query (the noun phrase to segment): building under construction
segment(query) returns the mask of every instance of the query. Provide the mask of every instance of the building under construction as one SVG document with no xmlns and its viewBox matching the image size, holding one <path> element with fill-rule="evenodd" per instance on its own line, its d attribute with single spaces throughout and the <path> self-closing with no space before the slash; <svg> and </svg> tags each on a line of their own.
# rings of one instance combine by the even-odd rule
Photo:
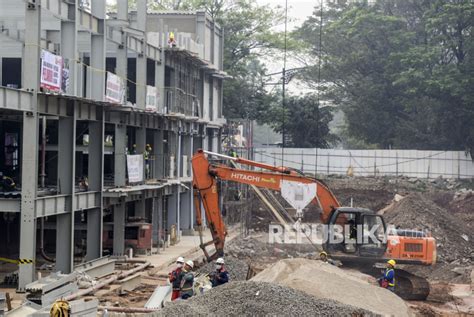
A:
<svg viewBox="0 0 474 317">
<path fill-rule="evenodd" d="M 18 260 L 18 287 L 20 291 L 35 278 L 36 258 L 54 259 L 56 271 L 67 273 L 73 271 L 75 260 L 94 260 L 105 254 L 123 255 L 128 248 L 141 253 L 170 241 L 178 243 L 181 235 L 192 234 L 195 222 L 190 158 L 197 147 L 219 152 L 221 129 L 224 122 L 222 115 L 222 86 L 227 75 L 223 72 L 223 37 L 221 28 L 204 12 L 167 12 L 147 13 L 147 0 L 138 0 L 136 10 L 129 12 L 127 0 L 119 0 L 114 14 L 106 12 L 106 0 L 93 0 L 90 6 L 78 0 L 0 0 L 0 83 L 0 170 L 2 177 L 0 196 L 0 258 Z"/>
</svg>

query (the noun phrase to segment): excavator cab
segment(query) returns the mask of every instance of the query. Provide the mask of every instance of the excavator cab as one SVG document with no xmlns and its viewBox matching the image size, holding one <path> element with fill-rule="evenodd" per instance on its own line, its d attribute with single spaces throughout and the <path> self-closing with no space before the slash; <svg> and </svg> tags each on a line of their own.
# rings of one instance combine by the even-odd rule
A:
<svg viewBox="0 0 474 317">
<path fill-rule="evenodd" d="M 387 247 L 387 229 L 383 217 L 368 209 L 347 207 L 340 207 L 333 210 L 329 218 L 328 225 L 328 238 L 325 244 L 326 251 L 335 255 L 339 254 L 369 259 L 382 257 L 386 251 Z"/>
</svg>

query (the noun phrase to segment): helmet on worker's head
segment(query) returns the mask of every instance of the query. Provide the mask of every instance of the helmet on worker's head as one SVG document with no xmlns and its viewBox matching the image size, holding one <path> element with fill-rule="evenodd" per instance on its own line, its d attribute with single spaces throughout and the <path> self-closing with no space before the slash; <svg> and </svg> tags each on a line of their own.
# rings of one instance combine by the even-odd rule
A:
<svg viewBox="0 0 474 317">
<path fill-rule="evenodd" d="M 184 258 L 182 257 L 178 257 L 176 261 L 178 263 L 184 263 Z"/>
<path fill-rule="evenodd" d="M 322 256 L 327 256 L 327 253 L 325 251 L 321 251 L 319 254 L 320 258 Z"/>
<path fill-rule="evenodd" d="M 186 260 L 186 265 L 190 266 L 192 269 L 194 266 L 194 262 L 192 260 L 188 260 L 187 262 Z"/>
<path fill-rule="evenodd" d="M 216 260 L 216 264 L 224 264 L 224 259 L 223 258 L 219 258 Z"/>
<path fill-rule="evenodd" d="M 388 264 L 392 266 L 395 267 L 396 263 L 395 260 L 391 259 L 387 261 L 387 265 Z"/>
</svg>

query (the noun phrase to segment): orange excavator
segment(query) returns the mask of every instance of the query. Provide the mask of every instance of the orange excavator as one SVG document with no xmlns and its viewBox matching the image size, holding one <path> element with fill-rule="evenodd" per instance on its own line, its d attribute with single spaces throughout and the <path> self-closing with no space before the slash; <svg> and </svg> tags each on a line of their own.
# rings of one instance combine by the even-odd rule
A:
<svg viewBox="0 0 474 317">
<path fill-rule="evenodd" d="M 311 189 L 315 187 L 314 196 L 310 202 L 319 206 L 321 210 L 320 219 L 322 224 L 328 225 L 328 236 L 335 235 L 336 225 L 343 225 L 348 231 L 343 240 L 336 243 L 328 239 L 321 247 L 332 256 L 344 262 L 358 262 L 369 268 L 366 263 L 375 263 L 393 259 L 400 264 L 431 265 L 436 263 L 436 240 L 425 232 L 398 229 L 388 230 L 383 217 L 368 209 L 351 207 L 342 207 L 335 196 L 325 183 L 319 180 L 305 175 L 296 170 L 285 167 L 278 167 L 237 157 L 233 157 L 216 153 L 198 150 L 192 158 L 193 182 L 197 223 L 198 227 L 202 229 L 201 216 L 201 204 L 204 209 L 208 227 L 210 228 L 213 240 L 205 244 L 201 240 L 201 247 L 208 260 L 224 254 L 224 245 L 227 232 L 219 206 L 218 180 L 232 181 L 281 192 L 288 185 L 306 186 Z M 397 284 L 405 284 L 400 288 L 407 299 L 425 299 L 429 293 L 429 286 L 426 280 L 413 275 L 405 271 L 397 270 Z M 257 170 L 241 169 L 223 164 L 222 159 L 261 169 Z M 211 257 L 205 249 L 210 244 L 214 244 L 216 251 Z M 219 158 L 219 162 L 210 161 L 208 156 L 215 156 Z M 376 239 L 358 239 L 367 236 L 371 234 Z M 297 217 L 301 217 L 301 213 L 297 213 Z M 375 227 L 375 231 L 367 232 Z M 406 283 L 400 282 L 404 279 Z"/>
</svg>

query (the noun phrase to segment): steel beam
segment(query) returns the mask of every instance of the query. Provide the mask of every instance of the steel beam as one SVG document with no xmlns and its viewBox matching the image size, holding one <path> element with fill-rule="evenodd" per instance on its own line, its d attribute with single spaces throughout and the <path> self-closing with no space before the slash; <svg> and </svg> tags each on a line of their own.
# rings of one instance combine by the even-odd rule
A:
<svg viewBox="0 0 474 317">
<path fill-rule="evenodd" d="M 122 293 L 131 291 L 137 288 L 141 283 L 141 275 L 142 274 L 138 273 L 124 279 L 120 281 L 120 292 Z"/>
<path fill-rule="evenodd" d="M 113 273 L 115 268 L 115 260 L 111 259 L 107 257 L 101 257 L 76 266 L 74 269 L 75 271 L 84 272 L 89 276 L 94 279 L 103 277 L 109 275 Z"/>
<path fill-rule="evenodd" d="M 23 111 L 33 111 L 33 100 L 32 102 L 33 95 L 31 92 L 3 87 L 0 87 L 0 109 L 16 110 Z"/>
<path fill-rule="evenodd" d="M 37 4 L 30 2 L 25 2 L 25 9 L 25 44 L 22 61 L 23 62 L 22 75 L 22 87 L 33 92 L 31 105 L 32 111 L 24 113 L 23 118 L 21 176 L 22 193 L 21 204 L 20 235 L 20 258 L 33 260 L 33 263 L 23 264 L 19 266 L 19 280 L 18 289 L 23 292 L 26 284 L 31 283 L 34 279 L 35 272 L 34 263 L 36 255 L 36 235 L 35 202 L 37 191 L 38 165 L 38 134 L 39 126 L 37 108 L 37 93 L 39 89 L 39 82 L 40 74 L 39 70 L 40 54 L 41 7 Z"/>
<path fill-rule="evenodd" d="M 0 208 L 1 212 L 20 212 L 20 199 L 6 199 L 0 198 Z"/>
</svg>

